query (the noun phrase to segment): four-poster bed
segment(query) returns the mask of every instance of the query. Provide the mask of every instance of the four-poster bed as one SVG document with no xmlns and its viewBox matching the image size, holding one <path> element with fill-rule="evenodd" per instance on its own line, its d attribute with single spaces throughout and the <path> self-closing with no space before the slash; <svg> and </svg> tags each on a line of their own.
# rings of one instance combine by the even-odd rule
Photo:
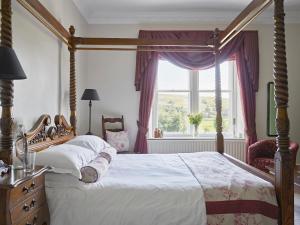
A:
<svg viewBox="0 0 300 225">
<path fill-rule="evenodd" d="M 273 2 L 270 0 L 253 0 L 224 31 L 215 30 L 213 38 L 204 43 L 197 43 L 186 40 L 176 40 L 172 41 L 139 39 L 131 38 L 87 38 L 75 36 L 75 30 L 72 25 L 68 32 L 38 0 L 17 0 L 23 6 L 41 22 L 55 35 L 62 41 L 67 44 L 70 54 L 70 111 L 71 109 L 70 121 L 73 132 L 76 136 L 76 87 L 75 64 L 75 50 L 82 50 L 152 51 L 162 51 L 154 47 L 172 47 L 165 51 L 203 51 L 214 52 L 215 56 L 216 78 L 216 109 L 217 113 L 216 122 L 216 149 L 219 153 L 230 161 L 249 172 L 258 176 L 274 184 L 280 211 L 279 212 L 278 224 L 286 225 L 290 225 L 294 224 L 293 181 L 293 166 L 291 153 L 288 148 L 289 142 L 289 122 L 287 113 L 288 99 L 287 70 L 285 44 L 284 15 L 284 0 L 275 0 L 274 15 L 274 72 L 275 96 L 277 112 L 276 122 L 277 134 L 277 145 L 278 149 L 275 158 L 275 176 L 274 178 L 260 171 L 225 154 L 224 153 L 224 139 L 222 133 L 222 123 L 221 108 L 222 110 L 219 56 L 220 52 L 225 45 L 231 40 L 249 23 L 266 8 Z M 12 159 L 11 153 L 13 145 L 11 129 L 12 117 L 13 93 L 13 82 L 1 80 L 1 101 L 2 105 L 1 128 L 2 133 L 0 157 L 11 165 Z M 11 25 L 11 0 L 2 0 L 1 37 L 1 45 L 9 47 L 12 47 Z M 136 46 L 139 48 L 105 47 L 93 47 L 96 46 Z"/>
</svg>

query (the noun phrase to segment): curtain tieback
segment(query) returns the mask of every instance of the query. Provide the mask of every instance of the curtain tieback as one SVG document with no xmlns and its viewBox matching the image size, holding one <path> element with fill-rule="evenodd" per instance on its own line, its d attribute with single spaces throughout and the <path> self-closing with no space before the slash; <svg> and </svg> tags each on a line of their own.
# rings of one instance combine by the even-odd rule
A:
<svg viewBox="0 0 300 225">
<path fill-rule="evenodd" d="M 246 130 L 247 137 L 248 136 L 252 136 L 256 135 L 256 130 L 254 129 L 250 129 Z"/>
<path fill-rule="evenodd" d="M 148 130 L 149 129 L 141 125 L 142 124 L 138 121 L 137 120 L 137 125 L 140 132 L 144 134 L 147 134 Z"/>
</svg>

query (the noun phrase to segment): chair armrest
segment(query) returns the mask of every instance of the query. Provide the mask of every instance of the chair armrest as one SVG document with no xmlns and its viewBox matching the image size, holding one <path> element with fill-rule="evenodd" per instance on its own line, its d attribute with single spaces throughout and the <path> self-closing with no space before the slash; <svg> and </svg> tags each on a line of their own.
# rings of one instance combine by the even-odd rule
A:
<svg viewBox="0 0 300 225">
<path fill-rule="evenodd" d="M 274 156 L 276 149 L 276 144 L 274 140 L 261 140 L 263 141 L 259 141 L 249 146 L 248 151 L 247 160 L 248 158 L 248 163 L 251 165 L 253 165 L 253 161 L 257 158 L 263 157 L 264 158 L 274 158 Z"/>
<path fill-rule="evenodd" d="M 256 144 L 258 143 L 255 143 L 253 144 L 248 147 L 247 160 L 250 165 L 253 165 L 254 160 L 259 157 L 259 154 L 261 150 L 259 145 Z"/>
</svg>

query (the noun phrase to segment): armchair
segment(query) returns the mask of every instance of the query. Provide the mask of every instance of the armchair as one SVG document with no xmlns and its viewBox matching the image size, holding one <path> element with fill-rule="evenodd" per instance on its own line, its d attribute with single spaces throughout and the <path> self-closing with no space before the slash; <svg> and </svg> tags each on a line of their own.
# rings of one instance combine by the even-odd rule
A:
<svg viewBox="0 0 300 225">
<path fill-rule="evenodd" d="M 249 146 L 247 156 L 247 160 L 249 164 L 263 171 L 268 173 L 270 171 L 265 167 L 268 166 L 274 166 L 274 156 L 277 148 L 276 145 L 276 141 L 274 140 L 261 140 Z M 290 141 L 290 145 L 289 148 L 291 151 L 293 156 L 294 164 L 296 164 L 296 158 L 299 145 L 295 142 Z"/>
</svg>

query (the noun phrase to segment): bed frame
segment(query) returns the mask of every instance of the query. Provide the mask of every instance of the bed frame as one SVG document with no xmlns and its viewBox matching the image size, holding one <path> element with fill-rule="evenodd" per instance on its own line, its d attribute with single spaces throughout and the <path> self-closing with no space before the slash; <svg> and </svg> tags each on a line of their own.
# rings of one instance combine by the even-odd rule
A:
<svg viewBox="0 0 300 225">
<path fill-rule="evenodd" d="M 56 128 L 62 125 L 67 133 L 63 136 L 56 135 L 57 140 L 51 138 L 51 133 L 46 135 L 46 139 L 39 142 L 30 144 L 30 146 L 36 150 L 41 150 L 52 144 L 59 144 L 76 135 L 76 87 L 75 64 L 75 54 L 76 50 L 99 50 L 120 51 L 163 51 L 161 50 L 154 47 L 161 46 L 172 46 L 172 48 L 164 51 L 200 51 L 215 52 L 216 80 L 216 108 L 217 114 L 216 121 L 216 128 L 217 132 L 216 141 L 216 150 L 225 157 L 239 166 L 264 179 L 274 183 L 280 210 L 278 222 L 279 225 L 294 225 L 294 190 L 293 181 L 294 177 L 293 172 L 294 167 L 291 153 L 288 148 L 289 144 L 289 122 L 287 110 L 288 104 L 288 89 L 286 56 L 284 12 L 284 0 L 274 0 L 274 69 L 275 97 L 277 113 L 276 119 L 277 139 L 277 151 L 275 157 L 275 177 L 272 177 L 260 171 L 225 154 L 224 153 L 224 139 L 222 133 L 222 120 L 221 111 L 222 107 L 221 96 L 220 71 L 219 53 L 225 45 L 273 2 L 272 0 L 253 0 L 228 26 L 224 31 L 215 30 L 213 38 L 202 43 L 197 43 L 187 40 L 150 40 L 134 38 L 88 38 L 75 36 L 75 29 L 72 25 L 68 32 L 55 17 L 37 0 L 16 0 L 63 42 L 67 45 L 70 53 L 70 121 L 71 125 L 70 127 L 62 116 L 57 117 L 60 122 L 56 123 Z M 13 81 L 7 81 L 1 80 L 1 90 L 0 97 L 2 105 L 1 126 L 2 135 L 0 145 L 1 149 L 0 154 L 0 158 L 11 164 L 13 143 L 11 127 L 12 121 L 13 91 L 14 93 Z M 11 16 L 12 12 L 11 5 L 11 0 L 1 0 L 2 5 L 1 14 L 1 45 L 12 48 Z M 34 130 L 28 133 L 28 137 L 32 141 L 41 136 L 44 138 L 44 130 L 49 121 L 49 116 L 43 116 L 38 124 Z M 133 46 L 132 48 L 108 47 L 104 46 Z M 39 144 L 45 142 L 49 144 Z"/>
<path fill-rule="evenodd" d="M 27 131 L 25 135 L 27 140 L 28 148 L 29 150 L 38 152 L 48 148 L 53 145 L 61 144 L 66 142 L 73 138 L 74 136 L 73 128 L 68 124 L 65 118 L 61 115 L 56 115 L 54 119 L 54 126 L 51 126 L 51 117 L 46 114 L 45 115 L 41 115 L 31 130 Z M 23 139 L 19 139 L 16 143 L 16 154 L 23 154 Z"/>
</svg>

